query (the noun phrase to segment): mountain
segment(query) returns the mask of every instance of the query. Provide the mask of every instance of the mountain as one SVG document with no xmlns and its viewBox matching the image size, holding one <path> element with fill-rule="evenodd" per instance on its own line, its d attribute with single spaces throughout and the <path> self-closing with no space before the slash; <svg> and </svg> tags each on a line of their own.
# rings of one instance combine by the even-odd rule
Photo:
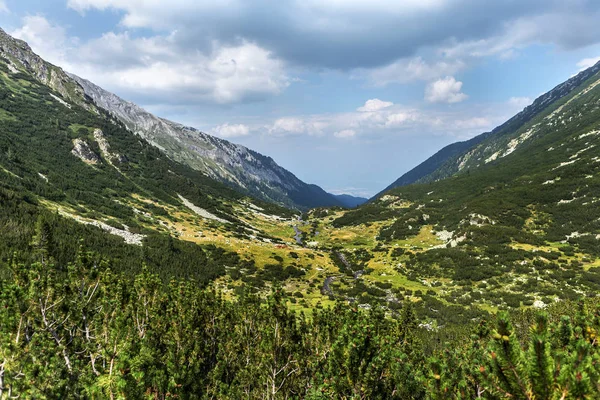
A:
<svg viewBox="0 0 600 400">
<path fill-rule="evenodd" d="M 303 209 L 321 206 L 341 205 L 336 199 L 317 186 L 304 183 L 291 173 L 275 163 L 274 159 L 262 155 L 245 147 L 207 134 L 186 126 L 157 117 L 134 104 L 126 101 L 86 80 L 70 74 L 71 78 L 81 86 L 85 93 L 98 106 L 108 111 L 122 122 L 127 128 L 150 142 L 167 154 L 170 158 L 203 172 L 209 176 L 261 199 Z"/>
<path fill-rule="evenodd" d="M 9 69 L 14 72 L 23 70 L 32 74 L 37 80 L 55 90 L 66 100 L 90 110 L 100 108 L 104 109 L 120 121 L 131 131 L 150 142 L 174 160 L 188 165 L 193 168 L 242 192 L 264 200 L 295 208 L 307 209 L 312 207 L 342 205 L 337 199 L 317 186 L 305 183 L 290 172 L 281 167 L 271 158 L 260 154 L 247 148 L 182 125 L 155 116 L 132 103 L 126 101 L 86 80 L 65 72 L 61 68 L 54 66 L 37 56 L 25 42 L 13 38 L 0 29 L 0 55 L 6 60 Z"/>
<path fill-rule="evenodd" d="M 334 195 L 344 206 L 350 208 L 354 208 L 364 203 L 369 200 L 366 198 L 354 196 L 346 194 L 342 194 L 338 195 Z"/>
<path fill-rule="evenodd" d="M 600 62 L 599 62 L 539 97 L 522 111 L 500 126 L 491 131 L 477 136 L 467 141 L 450 144 L 402 176 L 375 196 L 372 198 L 376 198 L 391 189 L 417 182 L 428 182 L 443 179 L 459 172 L 463 172 L 509 154 L 524 141 L 534 136 L 536 132 L 522 133 L 523 126 L 550 107 L 574 92 L 586 81 L 600 70 Z M 517 137 L 516 132 L 521 132 L 523 136 Z"/>
<path fill-rule="evenodd" d="M 53 264 L 63 272 L 83 257 L 126 276 L 149 270 L 167 282 L 172 278 L 192 279 L 199 286 L 211 285 L 228 300 L 250 292 L 262 296 L 277 286 L 294 299 L 285 304 L 292 310 L 307 311 L 335 304 L 354 304 L 361 308 L 379 308 L 393 316 L 409 298 L 416 314 L 429 329 L 464 323 L 503 309 L 546 306 L 600 291 L 600 140 L 600 72 L 587 71 L 586 77 L 562 86 L 567 93 L 548 97 L 547 105 L 515 119 L 514 124 L 474 145 L 486 157 L 463 172 L 443 179 L 399 187 L 353 210 L 323 206 L 306 212 L 300 220 L 294 211 L 247 196 L 170 157 L 132 130 L 116 116 L 77 91 L 62 91 L 59 78 L 40 80 L 38 71 L 49 67 L 37 62 L 35 69 L 10 59 L 5 43 L 0 64 L 0 277 L 10 276 L 17 265 Z M 55 77 L 69 76 L 56 69 Z"/>
<path fill-rule="evenodd" d="M 305 237 L 307 241 L 317 241 L 319 246 L 340 246 L 338 251 L 352 267 L 349 274 L 339 279 L 337 293 L 349 296 L 356 292 L 355 275 L 360 272 L 363 282 L 369 282 L 382 289 L 382 284 L 401 287 L 414 299 L 421 314 L 439 322 L 443 318 L 440 314 L 468 315 L 478 307 L 493 311 L 523 307 L 547 307 L 561 300 L 595 295 L 600 289 L 600 83 L 600 65 L 596 65 L 543 96 L 517 116 L 473 146 L 467 153 L 451 157 L 433 174 L 436 178 L 391 189 L 355 210 L 335 212 L 313 211 L 305 219 L 317 235 Z M 393 290 L 379 296 L 390 296 Z"/>
<path fill-rule="evenodd" d="M 90 260 L 100 270 L 110 269 L 120 276 L 131 276 L 147 271 L 157 275 L 166 284 L 173 278 L 193 281 L 194 286 L 203 287 L 210 284 L 226 296 L 234 297 L 245 292 L 267 294 L 276 283 L 290 293 L 312 293 L 297 303 L 297 309 L 309 310 L 328 298 L 313 288 L 335 267 L 325 251 L 306 248 L 296 230 L 300 224 L 298 211 L 255 198 L 170 157 L 162 150 L 134 132 L 114 114 L 97 105 L 69 75 L 33 54 L 25 43 L 4 35 L 0 40 L 0 285 L 13 275 L 14 267 L 33 268 L 40 264 L 62 275 L 83 259 Z M 316 186 L 307 185 L 294 195 L 297 201 L 312 205 L 322 191 Z M 213 144 L 257 158 L 261 155 L 207 136 Z M 178 125 L 160 120 L 167 126 L 177 130 Z M 264 158 L 261 162 L 277 167 L 270 159 Z M 191 135 L 201 133 L 184 128 Z M 336 206 L 340 203 L 328 194 Z M 285 177 L 286 171 L 276 170 Z"/>
</svg>

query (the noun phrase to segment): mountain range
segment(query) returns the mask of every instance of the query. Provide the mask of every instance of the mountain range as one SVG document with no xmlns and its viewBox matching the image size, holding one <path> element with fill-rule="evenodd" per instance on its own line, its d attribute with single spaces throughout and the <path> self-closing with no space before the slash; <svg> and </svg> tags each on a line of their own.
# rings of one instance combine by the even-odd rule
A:
<svg viewBox="0 0 600 400">
<path fill-rule="evenodd" d="M 134 104 L 126 101 L 88 81 L 66 72 L 37 56 L 25 42 L 11 37 L 0 29 L 0 54 L 6 61 L 11 71 L 25 71 L 60 94 L 64 100 L 81 106 L 87 109 L 104 109 L 121 122 L 130 130 L 161 150 L 172 159 L 185 164 L 213 178 L 249 195 L 289 207 L 304 209 L 321 206 L 343 206 L 338 199 L 317 186 L 303 182 L 290 172 L 281 167 L 271 158 L 244 147 L 168 120 L 157 117 Z"/>
<path fill-rule="evenodd" d="M 517 138 L 513 135 L 527 123 L 549 107 L 570 94 L 575 90 L 585 81 L 600 71 L 600 62 L 595 65 L 581 72 L 539 97 L 522 111 L 490 132 L 485 132 L 466 141 L 453 143 L 443 148 L 423 162 L 404 174 L 374 197 L 375 198 L 391 189 L 415 183 L 430 182 L 446 178 L 457 173 L 464 172 L 508 155 L 524 142 L 534 136 L 534 131 Z"/>
<path fill-rule="evenodd" d="M 76 259 L 80 244 L 125 273 L 149 268 L 167 281 L 172 277 L 192 278 L 203 285 L 210 283 L 230 297 L 248 290 L 263 294 L 276 284 L 295 297 L 289 307 L 305 311 L 342 301 L 395 310 L 404 299 L 411 298 L 417 313 L 431 325 L 455 323 L 507 308 L 544 307 L 558 300 L 600 290 L 600 208 L 600 68 L 598 64 L 561 84 L 501 126 L 470 141 L 451 145 L 404 177 L 401 186 L 390 189 L 365 204 L 355 207 L 364 200 L 326 194 L 328 201 L 318 199 L 322 191 L 299 183 L 296 193 L 284 185 L 295 180 L 270 160 L 252 151 L 152 115 L 86 81 L 69 74 L 35 56 L 25 43 L 3 35 L 0 40 L 0 211 L 0 270 L 16 261 L 29 262 L 40 254 L 63 266 Z M 278 189 L 266 190 L 277 177 L 281 180 Z"/>
<path fill-rule="evenodd" d="M 558 86 L 501 126 L 470 140 L 448 146 L 369 201 L 346 195 L 334 196 L 300 181 L 269 158 L 247 149 L 159 117 L 41 59 L 26 44 L 0 32 L 0 398 L 242 398 L 505 399 L 599 399 L 600 252 L 600 62 Z"/>
</svg>

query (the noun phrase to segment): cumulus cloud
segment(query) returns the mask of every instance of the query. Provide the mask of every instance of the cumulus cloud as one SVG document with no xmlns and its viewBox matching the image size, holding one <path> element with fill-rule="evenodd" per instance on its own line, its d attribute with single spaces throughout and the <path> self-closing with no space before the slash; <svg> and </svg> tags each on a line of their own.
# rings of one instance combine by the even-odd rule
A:
<svg viewBox="0 0 600 400">
<path fill-rule="evenodd" d="M 168 2 L 137 0 L 67 0 L 68 7 L 84 14 L 94 9 L 121 15 L 120 32 L 108 32 L 97 38 L 80 43 L 77 39 L 67 37 L 64 29 L 51 24 L 41 16 L 27 16 L 17 34 L 31 43 L 33 48 L 49 60 L 124 96 L 144 97 L 147 102 L 179 103 L 210 102 L 229 104 L 259 101 L 278 95 L 295 80 L 290 71 L 319 71 L 330 69 L 348 71 L 376 86 L 421 81 L 430 83 L 447 76 L 453 76 L 473 66 L 474 58 L 494 56 L 511 57 L 524 47 L 535 43 L 550 44 L 569 49 L 600 42 L 600 3 L 592 0 L 531 0 L 525 3 L 515 0 L 488 3 L 477 0 L 413 0 L 400 2 L 388 0 L 339 0 L 288 2 L 226 0 L 215 2 L 187 0 L 172 0 Z M 465 94 L 455 93 L 445 101 L 463 101 Z"/>
<path fill-rule="evenodd" d="M 522 109 L 529 105 L 531 105 L 533 101 L 531 98 L 527 97 L 511 97 L 508 101 L 509 105 L 514 107 L 517 109 Z"/>
<path fill-rule="evenodd" d="M 26 41 L 32 48 L 37 53 L 43 58 L 52 63 L 64 66 L 68 63 L 68 53 L 78 44 L 78 40 L 74 38 L 69 39 L 64 28 L 60 26 L 51 24 L 47 19 L 40 15 L 31 15 L 23 18 L 21 27 L 9 33 L 16 38 Z"/>
<path fill-rule="evenodd" d="M 413 58 L 424 48 L 436 49 L 447 48 L 446 54 L 499 55 L 507 58 L 521 47 L 534 43 L 553 44 L 566 49 L 580 48 L 600 41 L 600 2 L 593 0 L 543 0 L 483 2 L 479 0 L 424 0 L 420 1 L 362 0 L 253 1 L 229 0 L 213 2 L 189 0 L 172 0 L 168 2 L 139 0 L 68 0 L 68 6 L 80 12 L 93 9 L 117 11 L 122 14 L 121 26 L 132 28 L 144 28 L 157 31 L 172 31 L 177 29 L 187 42 L 202 47 L 214 40 L 231 45 L 242 38 L 270 51 L 277 57 L 296 65 L 348 70 L 363 68 L 390 67 L 379 72 L 381 80 L 394 80 L 394 71 L 414 70 L 415 75 L 432 74 L 426 71 L 419 72 L 419 63 Z M 442 70 L 441 76 L 454 75 L 459 67 L 455 56 L 435 62 L 430 67 Z"/>
<path fill-rule="evenodd" d="M 277 58 L 269 51 L 252 42 L 242 40 L 230 45 L 213 41 L 205 51 L 191 51 L 181 44 L 177 32 L 146 37 L 135 37 L 126 32 L 120 33 L 108 32 L 98 38 L 82 43 L 76 39 L 68 37 L 64 28 L 52 24 L 42 16 L 29 16 L 24 18 L 22 27 L 11 33 L 16 37 L 26 40 L 43 58 L 108 89 L 123 95 L 130 93 L 145 96 L 150 103 L 155 99 L 162 102 L 191 104 L 201 102 L 229 104 L 262 100 L 280 93 L 292 82 L 287 74 L 284 62 Z M 99 5 L 104 2 L 98 1 L 93 4 Z"/>
<path fill-rule="evenodd" d="M 277 119 L 267 127 L 267 132 L 272 135 L 276 135 L 281 136 L 302 134 L 315 135 L 322 135 L 329 124 L 326 117 L 305 118 L 303 117 L 285 117 Z"/>
<path fill-rule="evenodd" d="M 288 86 L 290 82 L 282 62 L 272 57 L 271 53 L 253 43 L 243 42 L 233 47 L 219 46 L 216 42 L 209 53 L 192 53 L 188 55 L 171 54 L 172 48 L 164 43 L 164 38 L 128 40 L 122 37 L 123 46 L 107 45 L 104 56 L 108 59 L 128 58 L 127 49 L 137 49 L 136 58 L 137 62 L 126 63 L 112 70 L 98 67 L 88 59 L 82 59 L 84 75 L 100 84 L 116 86 L 120 88 L 163 97 L 179 97 L 181 101 L 189 103 L 211 101 L 223 104 L 228 104 L 260 100 L 278 94 Z"/>
<path fill-rule="evenodd" d="M 415 109 L 396 104 L 366 112 L 359 107 L 355 111 L 294 116 L 279 118 L 261 125 L 257 125 L 251 130 L 254 132 L 280 136 L 299 135 L 326 137 L 341 139 L 367 140 L 392 136 L 430 135 L 441 136 L 449 136 L 457 140 L 463 140 L 492 129 L 506 120 L 520 110 L 515 110 L 515 105 L 508 101 L 500 104 L 495 104 L 489 107 L 460 105 L 451 109 L 445 108 L 441 110 L 434 108 Z"/>
<path fill-rule="evenodd" d="M 593 66 L 597 63 L 600 62 L 600 57 L 593 57 L 591 58 L 585 58 L 581 60 L 577 63 L 577 67 L 579 67 L 579 72 L 580 72 L 589 68 Z"/>
<path fill-rule="evenodd" d="M 379 99 L 375 98 L 377 99 L 371 99 L 366 101 L 364 105 L 358 108 L 357 107 L 357 111 L 364 112 L 370 112 L 377 111 L 391 106 L 394 104 L 391 102 L 383 101 Z"/>
<path fill-rule="evenodd" d="M 225 138 L 233 138 L 245 136 L 249 135 L 250 131 L 249 127 L 243 124 L 231 124 L 225 123 L 214 128 L 212 132 L 216 135 Z"/>
<path fill-rule="evenodd" d="M 391 128 L 401 126 L 409 122 L 413 122 L 418 120 L 419 116 L 416 112 L 412 111 L 405 111 L 401 112 L 396 112 L 392 114 L 387 115 L 385 125 L 386 127 Z"/>
<path fill-rule="evenodd" d="M 461 60 L 441 60 L 430 62 L 425 61 L 422 57 L 411 58 L 398 60 L 388 65 L 381 67 L 372 69 L 365 72 L 367 79 L 373 84 L 377 86 L 385 86 L 392 83 L 407 83 L 415 81 L 429 81 L 443 76 L 452 75 L 467 68 L 466 63 Z"/>
<path fill-rule="evenodd" d="M 449 76 L 442 79 L 439 79 L 427 85 L 425 92 L 425 100 L 431 103 L 457 103 L 465 100 L 469 97 L 461 91 L 463 83 L 456 80 L 453 76 Z"/>
</svg>

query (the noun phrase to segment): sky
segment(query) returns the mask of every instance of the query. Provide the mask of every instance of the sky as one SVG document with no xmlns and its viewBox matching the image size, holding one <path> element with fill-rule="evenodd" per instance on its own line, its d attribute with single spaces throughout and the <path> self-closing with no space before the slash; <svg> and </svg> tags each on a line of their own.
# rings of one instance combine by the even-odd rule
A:
<svg viewBox="0 0 600 400">
<path fill-rule="evenodd" d="M 535 98 L 600 59 L 600 0 L 216 0 L 0 0 L 0 25 L 7 33 L 27 41 L 41 57 L 159 115 L 248 147 L 270 157 L 304 181 L 318 185 L 331 192 L 370 197 L 446 145 L 491 130 L 531 103 Z"/>
</svg>

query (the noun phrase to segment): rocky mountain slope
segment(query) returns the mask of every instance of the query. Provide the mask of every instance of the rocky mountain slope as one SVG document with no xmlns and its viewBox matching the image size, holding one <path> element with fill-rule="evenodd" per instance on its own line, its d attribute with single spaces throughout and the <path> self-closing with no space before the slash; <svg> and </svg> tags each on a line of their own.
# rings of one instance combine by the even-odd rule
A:
<svg viewBox="0 0 600 400">
<path fill-rule="evenodd" d="M 64 268 L 91 254 L 102 268 L 108 267 L 123 274 L 135 274 L 147 269 L 159 275 L 165 283 L 174 278 L 193 279 L 195 285 L 213 285 L 229 298 L 247 287 L 252 292 L 267 293 L 276 282 L 289 292 L 305 293 L 308 297 L 297 307 L 308 310 L 327 298 L 314 288 L 325 280 L 327 272 L 336 269 L 325 252 L 303 247 L 301 237 L 295 238 L 297 226 L 301 224 L 298 211 L 250 197 L 184 164 L 174 161 L 158 148 L 130 130 L 120 120 L 100 106 L 78 105 L 76 92 L 59 92 L 40 80 L 36 69 L 49 67 L 40 64 L 34 69 L 0 56 L 0 281 L 10 274 L 13 266 L 39 261 Z"/>
<path fill-rule="evenodd" d="M 84 90 L 85 94 L 91 98 L 96 105 L 108 111 L 126 125 L 128 129 L 149 141 L 175 160 L 205 173 L 209 176 L 264 200 L 271 201 L 294 207 L 307 208 L 322 206 L 341 205 L 335 198 L 317 186 L 304 183 L 291 173 L 275 163 L 274 159 L 262 155 L 245 147 L 201 132 L 196 129 L 157 117 L 134 104 L 126 101 L 88 81 L 74 75 L 70 75 Z"/>
<path fill-rule="evenodd" d="M 418 182 L 429 182 L 439 180 L 493 161 L 497 158 L 501 158 L 511 153 L 524 141 L 529 139 L 536 135 L 539 129 L 535 128 L 530 132 L 526 132 L 523 128 L 528 122 L 539 115 L 546 113 L 551 107 L 570 95 L 576 92 L 582 93 L 587 90 L 591 90 L 590 85 L 595 85 L 594 81 L 585 86 L 581 86 L 600 71 L 600 62 L 585 70 L 536 99 L 532 104 L 503 124 L 492 131 L 481 134 L 467 141 L 454 143 L 445 147 L 428 159 L 402 176 L 373 198 L 376 198 L 390 189 Z"/>
<path fill-rule="evenodd" d="M 509 307 L 541 307 L 568 298 L 575 299 L 582 295 L 595 296 L 600 287 L 600 127 L 600 65 L 596 65 L 538 100 L 506 125 L 504 129 L 486 138 L 462 156 L 457 156 L 449 171 L 461 171 L 448 177 L 391 189 L 370 202 L 353 211 L 314 210 L 306 219 L 311 229 L 306 241 L 321 246 L 325 243 L 342 247 L 339 251 L 354 266 L 347 277 L 339 279 L 333 293 L 355 294 L 355 274 L 360 271 L 363 284 L 369 282 L 381 289 L 398 286 L 407 289 L 405 293 L 418 298 L 420 311 L 439 321 L 441 312 L 451 304 L 465 306 L 452 309 L 454 314 L 473 311 L 475 305 L 494 310 Z M 381 298 L 392 293 L 379 292 Z"/>
<path fill-rule="evenodd" d="M 0 29 L 0 56 L 5 60 L 10 71 L 14 73 L 20 71 L 30 74 L 42 83 L 60 94 L 67 103 L 79 105 L 89 110 L 102 108 L 120 121 L 131 131 L 142 137 L 160 149 L 173 160 L 183 163 L 211 177 L 252 196 L 289 207 L 304 209 L 320 206 L 342 205 L 337 199 L 317 186 L 304 183 L 293 174 L 278 165 L 272 158 L 264 156 L 245 147 L 217 138 L 194 129 L 155 116 L 132 103 L 128 102 L 88 81 L 68 73 L 37 56 L 25 42 L 13 38 Z"/>
<path fill-rule="evenodd" d="M 427 329 L 461 322 L 505 308 L 544 307 L 559 300 L 597 293 L 600 289 L 600 108 L 600 73 L 592 74 L 542 110 L 516 122 L 519 128 L 498 136 L 498 147 L 481 150 L 487 153 L 466 172 L 440 180 L 396 188 L 352 211 L 334 207 L 313 209 L 300 218 L 292 211 L 247 197 L 195 169 L 171 159 L 100 106 L 91 109 L 78 105 L 74 92 L 59 93 L 40 81 L 34 70 L 16 68 L 8 58 L 0 61 L 0 277 L 9 274 L 12 266 L 39 260 L 66 266 L 94 250 L 98 265 L 107 264 L 116 271 L 140 273 L 146 267 L 167 281 L 172 277 L 192 279 L 200 285 L 212 284 L 229 299 L 248 291 L 263 294 L 277 284 L 294 297 L 288 307 L 308 311 L 337 302 L 357 304 L 361 308 L 380 307 L 392 316 L 408 298 Z"/>
</svg>

